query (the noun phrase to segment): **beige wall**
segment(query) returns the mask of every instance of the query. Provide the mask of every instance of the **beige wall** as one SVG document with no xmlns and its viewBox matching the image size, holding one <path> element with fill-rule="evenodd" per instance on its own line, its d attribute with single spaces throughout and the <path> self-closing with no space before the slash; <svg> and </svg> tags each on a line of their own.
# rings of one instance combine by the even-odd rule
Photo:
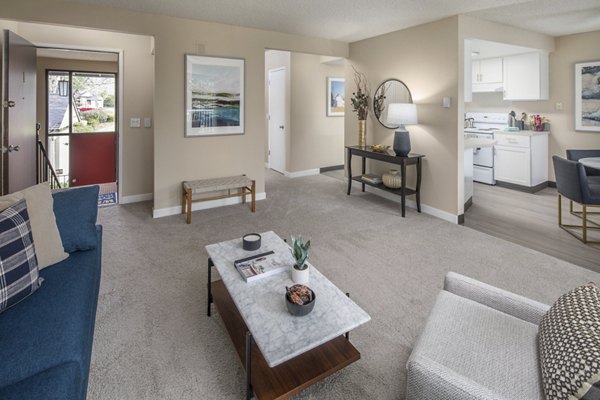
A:
<svg viewBox="0 0 600 400">
<path fill-rule="evenodd" d="M 457 144 L 458 138 L 457 131 L 458 117 L 456 100 L 458 95 L 458 16 L 430 23 L 350 44 L 350 55 L 346 69 L 346 104 L 350 103 L 350 97 L 355 89 L 351 64 L 366 75 L 373 92 L 384 79 L 397 78 L 406 83 L 412 93 L 413 101 L 417 104 L 419 124 L 409 127 L 412 148 L 412 152 L 426 155 L 423 166 L 422 203 L 453 215 L 458 214 L 457 193 Z M 376 121 L 371 110 L 367 124 L 367 144 L 380 143 L 392 146 L 394 131 L 384 127 Z M 357 145 L 357 119 L 348 106 L 345 118 L 345 145 Z M 453 100 L 452 108 L 447 109 L 440 107 L 443 96 L 451 96 Z M 390 164 L 379 164 L 370 168 L 379 171 L 391 168 Z M 352 165 L 355 176 L 359 170 L 359 162 Z M 409 181 L 414 181 L 414 174 L 409 167 Z"/>
<path fill-rule="evenodd" d="M 44 142 L 47 128 L 46 121 L 47 110 L 46 97 L 46 70 L 66 70 L 90 72 L 95 72 L 118 73 L 118 63 L 111 62 L 91 61 L 63 59 L 38 57 L 37 62 L 37 114 L 37 120 L 41 125 L 40 136 Z"/>
<path fill-rule="evenodd" d="M 327 117 L 326 113 L 327 101 L 327 77 L 344 78 L 344 67 L 340 65 L 322 64 L 320 56 L 300 53 L 291 53 L 291 158 L 288 164 L 288 172 L 296 172 L 344 164 L 344 117 Z"/>
<path fill-rule="evenodd" d="M 514 109 L 519 116 L 522 111 L 528 114 L 540 114 L 546 116 L 551 121 L 551 134 L 549 138 L 549 180 L 554 181 L 554 171 L 551 159 L 552 155 L 566 156 L 566 149 L 600 149 L 600 133 L 582 132 L 575 131 L 574 114 L 574 66 L 576 62 L 600 60 L 600 31 L 558 37 L 555 41 L 556 47 L 554 52 L 550 54 L 550 97 L 548 101 L 525 102 L 515 101 L 503 101 L 501 93 L 490 93 L 474 94 L 472 103 L 465 103 L 465 110 L 470 111 L 507 112 Z M 563 103 L 563 111 L 558 111 L 555 107 L 558 102 Z"/>
<path fill-rule="evenodd" d="M 119 167 L 122 173 L 122 179 L 120 183 L 121 195 L 128 196 L 153 193 L 153 128 L 129 128 L 128 120 L 133 117 L 153 117 L 154 79 L 154 57 L 151 53 L 151 38 L 147 36 L 134 35 L 53 25 L 19 22 L 16 33 L 38 45 L 46 45 L 72 47 L 82 47 L 88 49 L 122 51 L 123 55 L 123 95 L 123 130 L 120 134 L 122 149 L 122 163 Z M 49 14 L 38 6 L 27 11 L 40 10 L 40 15 Z M 0 10 L 0 18 L 5 16 L 5 11 L 13 10 L 13 7 Z"/>
<path fill-rule="evenodd" d="M 154 91 L 155 95 L 154 110 L 154 209 L 168 208 L 174 212 L 180 201 L 180 185 L 183 180 L 245 173 L 257 180 L 257 192 L 264 192 L 264 136 L 266 132 L 266 122 L 264 116 L 264 50 L 269 48 L 345 57 L 348 53 L 348 45 L 341 42 L 266 31 L 123 10 L 116 10 L 107 7 L 79 4 L 56 0 L 43 1 L 43 5 L 34 0 L 4 0 L 0 17 L 21 20 L 73 25 L 154 36 L 156 49 Z M 184 138 L 184 57 L 186 53 L 242 58 L 246 59 L 246 108 L 245 135 L 197 138 Z"/>
</svg>

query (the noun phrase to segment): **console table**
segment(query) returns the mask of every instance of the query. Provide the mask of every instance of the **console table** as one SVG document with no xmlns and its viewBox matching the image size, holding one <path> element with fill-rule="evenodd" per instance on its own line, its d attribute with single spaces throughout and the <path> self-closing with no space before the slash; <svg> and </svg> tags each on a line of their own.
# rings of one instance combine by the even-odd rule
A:
<svg viewBox="0 0 600 400">
<path fill-rule="evenodd" d="M 405 197 L 411 195 L 416 195 L 417 210 L 421 213 L 420 199 L 421 171 L 423 155 L 415 154 L 410 154 L 406 157 L 396 156 L 392 150 L 388 150 L 386 153 L 376 152 L 367 147 L 355 146 L 346 146 L 348 165 L 348 187 L 347 194 L 351 195 L 352 181 L 356 181 L 362 183 L 362 192 L 365 192 L 365 185 L 369 185 L 388 192 L 401 196 L 401 209 L 402 217 L 405 217 Z M 362 177 L 366 172 L 366 160 L 367 158 L 399 165 L 402 182 L 401 188 L 397 189 L 392 189 L 387 187 L 382 184 L 374 184 L 363 180 Z M 415 188 L 406 188 L 406 168 L 409 164 L 416 166 L 417 179 Z M 358 176 L 352 176 L 352 164 L 351 162 L 353 154 L 362 158 L 362 174 Z"/>
</svg>

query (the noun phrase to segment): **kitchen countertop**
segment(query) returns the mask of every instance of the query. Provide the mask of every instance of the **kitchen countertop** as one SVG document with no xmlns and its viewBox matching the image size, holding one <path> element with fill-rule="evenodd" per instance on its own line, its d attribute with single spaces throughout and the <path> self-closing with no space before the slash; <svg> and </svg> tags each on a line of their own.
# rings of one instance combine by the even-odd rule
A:
<svg viewBox="0 0 600 400">
<path fill-rule="evenodd" d="M 517 131 L 513 131 L 495 130 L 493 135 L 500 134 L 514 135 L 523 136 L 529 136 L 546 135 L 550 135 L 550 131 L 535 131 L 527 130 Z"/>
</svg>

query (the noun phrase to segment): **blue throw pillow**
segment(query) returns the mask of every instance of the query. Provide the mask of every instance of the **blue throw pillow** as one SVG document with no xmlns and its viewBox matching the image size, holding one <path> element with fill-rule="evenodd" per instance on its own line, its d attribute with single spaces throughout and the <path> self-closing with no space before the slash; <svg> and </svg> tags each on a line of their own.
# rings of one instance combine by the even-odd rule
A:
<svg viewBox="0 0 600 400">
<path fill-rule="evenodd" d="M 26 201 L 23 199 L 0 213 L 0 313 L 24 299 L 30 295 L 39 288 L 41 283 L 30 224 L 26 206 Z"/>
<path fill-rule="evenodd" d="M 54 203 L 53 207 L 64 250 L 69 253 L 94 249 L 97 245 L 96 224 L 98 208 L 98 202 L 99 186 L 88 186 L 77 188 L 57 191 L 53 193 Z"/>
</svg>

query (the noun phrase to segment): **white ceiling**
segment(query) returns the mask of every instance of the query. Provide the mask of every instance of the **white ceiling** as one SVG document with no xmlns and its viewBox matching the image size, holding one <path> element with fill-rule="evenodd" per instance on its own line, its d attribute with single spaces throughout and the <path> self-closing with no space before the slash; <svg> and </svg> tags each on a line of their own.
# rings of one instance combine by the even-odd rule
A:
<svg viewBox="0 0 600 400">
<path fill-rule="evenodd" d="M 81 3 L 102 5 L 140 11 L 275 31 L 352 42 L 459 14 L 463 14 L 503 23 L 556 36 L 600 29 L 600 0 L 385 0 L 176 0 L 72 0 Z"/>
</svg>

